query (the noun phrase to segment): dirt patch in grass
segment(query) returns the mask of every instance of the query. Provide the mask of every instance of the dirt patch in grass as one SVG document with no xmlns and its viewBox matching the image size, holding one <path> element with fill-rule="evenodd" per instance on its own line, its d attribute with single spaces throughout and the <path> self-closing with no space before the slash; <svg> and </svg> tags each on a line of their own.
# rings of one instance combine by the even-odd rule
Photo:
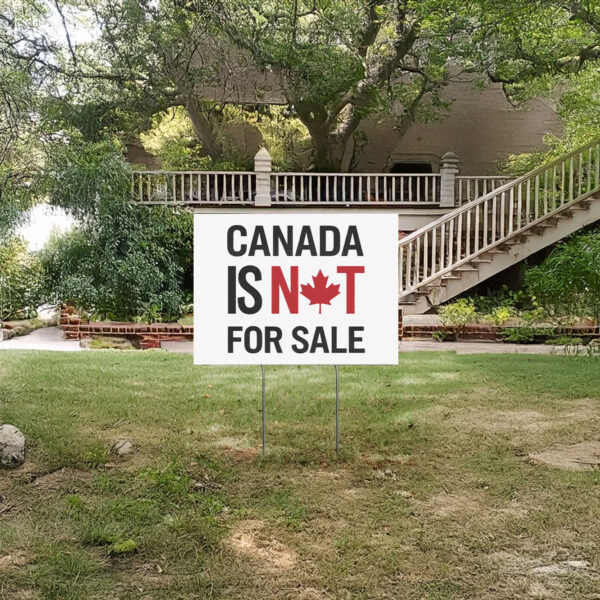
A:
<svg viewBox="0 0 600 600">
<path fill-rule="evenodd" d="M 28 476 L 31 480 L 31 485 L 39 489 L 46 490 L 56 490 L 64 487 L 75 488 L 80 484 L 90 480 L 93 474 L 87 471 L 67 467 L 39 475 L 35 473 Z"/>
<path fill-rule="evenodd" d="M 235 553 L 254 561 L 267 570 L 272 571 L 288 570 L 294 568 L 298 560 L 297 553 L 284 544 L 270 536 L 264 530 L 264 523 L 258 520 L 245 520 L 235 526 L 229 538 L 225 540 L 225 545 L 232 549 Z"/>
<path fill-rule="evenodd" d="M 415 505 L 429 517 L 444 519 L 458 517 L 467 520 L 474 516 L 480 519 L 488 518 L 492 520 L 503 517 L 514 517 L 518 518 L 527 516 L 528 510 L 513 501 L 507 506 L 496 507 L 490 505 L 489 500 L 484 497 L 478 497 L 474 494 L 441 493 L 437 494 L 422 502 L 414 501 Z"/>
<path fill-rule="evenodd" d="M 0 573 L 7 570 L 12 569 L 17 569 L 27 564 L 32 560 L 32 556 L 24 552 L 18 551 L 13 553 L 0 556 Z"/>
<path fill-rule="evenodd" d="M 529 459 L 534 463 L 543 464 L 558 468 L 577 471 L 581 471 L 592 470 L 600 468 L 600 441 L 587 441 L 569 446 L 561 446 L 535 453 L 529 454 Z"/>
<path fill-rule="evenodd" d="M 556 552 L 552 552 L 536 557 L 518 553 L 502 551 L 490 554 L 489 559 L 510 582 L 513 587 L 523 591 L 530 597 L 535 598 L 560 599 L 569 597 L 567 586 L 579 579 L 583 579 L 596 581 L 600 579 L 599 574 L 594 570 L 589 562 L 578 558 L 568 558 L 561 556 Z"/>
</svg>

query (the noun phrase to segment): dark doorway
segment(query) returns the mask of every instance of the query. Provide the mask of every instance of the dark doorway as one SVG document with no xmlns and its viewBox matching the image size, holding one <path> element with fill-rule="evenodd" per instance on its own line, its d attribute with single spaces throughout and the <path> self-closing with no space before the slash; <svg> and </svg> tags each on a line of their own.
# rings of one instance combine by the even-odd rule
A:
<svg viewBox="0 0 600 600">
<path fill-rule="evenodd" d="M 402 173 L 413 174 L 428 174 L 433 173 L 432 165 L 427 162 L 418 162 L 398 162 L 394 163 L 392 167 L 390 172 L 393 173 L 404 174 Z"/>
<path fill-rule="evenodd" d="M 433 173 L 432 163 L 412 161 L 414 162 L 395 162 L 392 167 L 390 172 L 396 174 L 401 175 L 405 174 L 416 175 L 416 177 L 403 177 L 400 179 L 401 183 L 401 200 L 411 202 L 435 202 L 439 196 L 438 183 L 437 178 L 433 178 L 419 177 L 419 175 L 428 175 Z"/>
</svg>

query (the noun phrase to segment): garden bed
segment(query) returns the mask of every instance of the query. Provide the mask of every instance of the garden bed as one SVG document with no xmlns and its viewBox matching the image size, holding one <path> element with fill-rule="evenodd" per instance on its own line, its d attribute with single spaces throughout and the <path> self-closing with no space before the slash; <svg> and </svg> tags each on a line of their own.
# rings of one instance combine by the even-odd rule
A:
<svg viewBox="0 0 600 600">
<path fill-rule="evenodd" d="M 531 328 L 519 326 L 503 326 L 491 324 L 479 324 L 475 323 L 459 327 L 446 326 L 442 325 L 412 324 L 403 326 L 402 339 L 436 339 L 441 342 L 446 341 L 479 341 L 502 342 L 509 341 L 515 343 L 545 343 L 558 338 L 587 341 L 600 338 L 600 327 L 587 325 L 577 325 L 570 327 L 563 327 L 557 328 L 550 326 L 540 326 Z M 519 340 L 519 331 L 527 329 L 527 339 Z M 506 339 L 510 329 L 515 339 Z"/>
</svg>

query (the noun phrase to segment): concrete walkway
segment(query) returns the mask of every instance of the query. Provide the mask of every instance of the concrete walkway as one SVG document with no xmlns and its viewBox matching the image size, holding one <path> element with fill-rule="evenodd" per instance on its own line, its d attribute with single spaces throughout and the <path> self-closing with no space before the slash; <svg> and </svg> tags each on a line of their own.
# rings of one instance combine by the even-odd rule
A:
<svg viewBox="0 0 600 600">
<path fill-rule="evenodd" d="M 62 331 L 57 327 L 46 327 L 34 331 L 30 334 L 12 338 L 8 340 L 0 341 L 0 350 L 36 350 L 59 351 L 81 351 L 80 345 L 78 340 L 65 340 Z"/>
<path fill-rule="evenodd" d="M 459 354 L 481 354 L 485 353 L 498 354 L 563 354 L 563 348 L 558 346 L 551 346 L 538 344 L 524 345 L 489 342 L 439 342 L 424 340 L 409 340 L 399 343 L 399 353 L 407 353 L 423 351 L 454 351 Z M 61 351 L 81 351 L 79 340 L 64 340 L 62 332 L 58 327 L 49 327 L 36 330 L 28 335 L 14 338 L 0 342 L 0 350 L 38 350 Z M 164 342 L 162 348 L 173 353 L 193 354 L 193 342 Z"/>
</svg>

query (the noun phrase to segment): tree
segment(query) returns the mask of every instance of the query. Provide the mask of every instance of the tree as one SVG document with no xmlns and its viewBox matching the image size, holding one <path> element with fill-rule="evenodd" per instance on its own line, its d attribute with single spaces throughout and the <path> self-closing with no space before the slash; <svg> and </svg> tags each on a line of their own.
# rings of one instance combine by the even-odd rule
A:
<svg viewBox="0 0 600 600">
<path fill-rule="evenodd" d="M 56 146 L 49 163 L 47 189 L 51 202 L 77 217 L 80 224 L 72 232 L 52 239 L 41 254 L 41 300 L 55 303 L 69 302 L 88 313 L 115 319 L 128 319 L 150 310 L 168 321 L 179 317 L 191 291 L 192 249 L 192 219 L 190 214 L 177 214 L 167 208 L 133 206 L 130 202 L 131 173 L 118 146 L 107 142 L 88 144 L 73 139 Z"/>
<path fill-rule="evenodd" d="M 490 0 L 473 0 L 467 3 L 456 0 L 199 0 L 192 2 L 159 2 L 124 0 L 80 0 L 82 6 L 94 13 L 103 30 L 97 41 L 72 52 L 80 75 L 73 78 L 72 98 L 76 115 L 93 114 L 92 124 L 114 126 L 128 119 L 141 131 L 153 112 L 177 105 L 186 109 L 197 136 L 210 157 L 218 161 L 224 153 L 220 128 L 226 104 L 283 105 L 306 126 L 314 146 L 314 169 L 319 170 L 346 170 L 352 166 L 355 133 L 366 116 L 395 115 L 395 127 L 401 137 L 415 120 L 435 117 L 449 104 L 442 95 L 446 85 L 465 71 L 483 71 L 487 64 L 472 41 L 502 34 L 497 23 L 514 22 L 520 5 L 512 0 L 512 13 Z M 246 90 L 237 98 L 234 89 L 245 78 L 253 82 L 261 73 L 269 90 L 259 88 L 250 99 Z M 495 46 L 496 53 L 515 50 L 498 42 Z"/>
<path fill-rule="evenodd" d="M 46 84 L 46 75 L 36 59 L 49 47 L 43 36 L 34 34 L 34 28 L 42 22 L 45 13 L 42 3 L 27 0 L 12 2 L 0 0 L 0 241 L 9 235 L 35 198 L 35 190 L 43 160 L 42 151 L 43 138 L 39 124 L 39 110 L 40 88 Z"/>
<path fill-rule="evenodd" d="M 469 22 L 462 3 L 443 0 L 417 2 L 362 0 L 347 2 L 318 2 L 306 0 L 287 0 L 283 2 L 221 0 L 213 4 L 213 13 L 219 27 L 232 43 L 251 56 L 256 69 L 268 70 L 277 81 L 282 100 L 307 128 L 314 144 L 314 167 L 319 171 L 347 170 L 352 162 L 352 138 L 364 117 L 385 112 L 395 113 L 397 130 L 401 136 L 418 117 L 431 115 L 432 110 L 445 106 L 441 96 L 444 86 L 461 71 L 459 61 L 450 64 L 450 59 L 462 55 L 474 24 Z"/>
</svg>

